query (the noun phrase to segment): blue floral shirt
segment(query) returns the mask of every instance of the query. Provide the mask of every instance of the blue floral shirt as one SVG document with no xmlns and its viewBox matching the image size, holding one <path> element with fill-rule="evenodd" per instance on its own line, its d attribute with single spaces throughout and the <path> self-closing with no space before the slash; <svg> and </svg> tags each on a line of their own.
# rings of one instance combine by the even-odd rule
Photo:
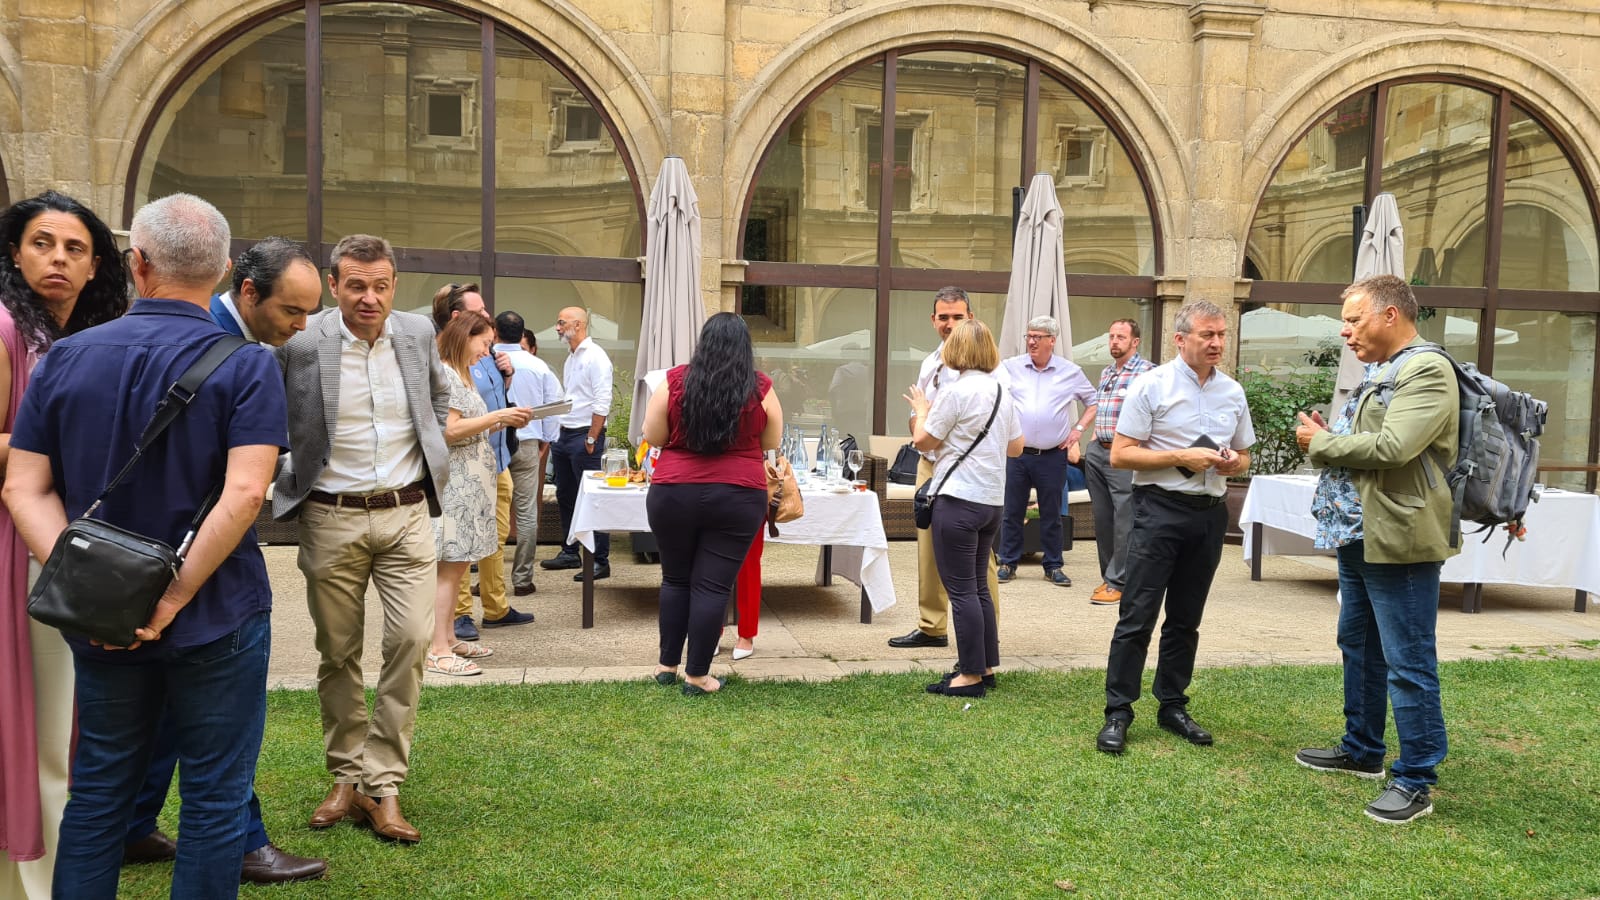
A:
<svg viewBox="0 0 1600 900">
<path fill-rule="evenodd" d="M 1318 549 L 1335 549 L 1363 539 L 1361 499 L 1351 477 L 1350 469 L 1332 465 L 1321 472 L 1314 494 L 1311 510 L 1317 524 L 1313 545 Z M 1350 395 L 1341 411 L 1329 428 L 1330 433 L 1337 435 L 1353 434 L 1353 420 L 1357 406 L 1375 370 L 1380 364 L 1368 364 L 1362 383 Z"/>
</svg>

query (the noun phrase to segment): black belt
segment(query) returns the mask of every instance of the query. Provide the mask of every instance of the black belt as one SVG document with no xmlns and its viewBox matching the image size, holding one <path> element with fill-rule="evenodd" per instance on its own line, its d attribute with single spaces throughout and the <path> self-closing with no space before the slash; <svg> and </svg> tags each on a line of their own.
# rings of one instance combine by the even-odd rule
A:
<svg viewBox="0 0 1600 900">
<path fill-rule="evenodd" d="M 579 426 L 575 427 L 561 426 L 560 433 L 564 434 L 583 433 L 587 433 L 590 427 L 586 426 Z"/>
<path fill-rule="evenodd" d="M 421 502 L 426 499 L 424 481 L 420 481 L 402 488 L 364 494 L 345 494 L 337 495 L 315 490 L 308 493 L 306 499 L 309 501 L 338 507 L 371 510 L 396 508 Z"/>
<path fill-rule="evenodd" d="M 1174 491 L 1151 485 L 1142 485 L 1135 490 L 1145 490 L 1157 493 L 1179 504 L 1193 509 L 1204 510 L 1213 508 L 1225 502 L 1225 496 L 1216 496 L 1208 494 L 1198 494 Z"/>
<path fill-rule="evenodd" d="M 1042 455 L 1048 453 L 1060 451 L 1059 447 L 1040 448 L 1028 447 L 1024 447 L 1021 453 L 1029 455 Z"/>
</svg>

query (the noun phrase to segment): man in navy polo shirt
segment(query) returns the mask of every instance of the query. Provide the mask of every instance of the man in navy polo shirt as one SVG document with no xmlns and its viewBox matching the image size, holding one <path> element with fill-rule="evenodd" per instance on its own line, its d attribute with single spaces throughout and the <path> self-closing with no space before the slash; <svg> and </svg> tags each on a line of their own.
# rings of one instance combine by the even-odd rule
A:
<svg viewBox="0 0 1600 900">
<path fill-rule="evenodd" d="M 181 808 L 173 896 L 230 897 L 237 896 L 253 778 L 264 727 L 271 596 L 265 565 L 251 530 L 286 438 L 287 411 L 282 377 L 269 351 L 251 345 L 238 351 L 221 366 L 97 514 L 108 523 L 176 545 L 211 488 L 222 483 L 221 499 L 206 517 L 182 567 L 133 646 L 115 649 L 68 636 L 74 655 L 79 734 L 72 770 L 72 791 L 61 826 L 53 881 L 58 897 L 114 898 L 129 819 L 162 719 L 178 733 Z M 126 317 L 58 341 L 39 365 L 16 420 L 3 495 L 32 554 L 46 559 L 68 519 L 81 515 L 131 454 L 135 443 L 167 389 L 223 334 L 207 312 L 210 290 L 226 270 L 230 231 L 221 213 L 200 198 L 176 193 L 141 208 L 131 226 L 131 271 L 140 298 Z"/>
</svg>

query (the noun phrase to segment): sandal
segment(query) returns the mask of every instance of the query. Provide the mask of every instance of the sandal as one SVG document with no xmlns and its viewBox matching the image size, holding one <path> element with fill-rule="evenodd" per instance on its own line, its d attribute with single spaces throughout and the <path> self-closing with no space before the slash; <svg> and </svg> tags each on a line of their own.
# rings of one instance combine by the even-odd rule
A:
<svg viewBox="0 0 1600 900">
<path fill-rule="evenodd" d="M 483 646 L 477 642 L 461 640 L 452 645 L 451 649 L 455 656 L 465 659 L 472 660 L 486 658 L 493 655 L 494 650 Z"/>
<path fill-rule="evenodd" d="M 482 674 L 482 669 L 473 661 L 453 655 L 438 655 L 431 652 L 427 653 L 425 664 L 425 671 L 448 676 L 473 676 Z"/>
</svg>

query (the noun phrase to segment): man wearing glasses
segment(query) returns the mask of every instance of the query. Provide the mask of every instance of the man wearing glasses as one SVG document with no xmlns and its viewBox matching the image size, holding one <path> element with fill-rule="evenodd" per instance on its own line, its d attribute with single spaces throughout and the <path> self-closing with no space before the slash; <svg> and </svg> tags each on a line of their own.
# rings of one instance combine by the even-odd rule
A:
<svg viewBox="0 0 1600 900">
<path fill-rule="evenodd" d="M 1037 494 L 1040 538 L 1045 580 L 1057 586 L 1070 587 L 1072 582 L 1063 570 L 1061 505 L 1068 464 L 1077 464 L 1081 456 L 1080 437 L 1095 418 L 1095 391 L 1080 367 L 1055 353 L 1059 331 L 1058 321 L 1049 316 L 1038 316 L 1029 321 L 1026 337 L 1027 352 L 1004 360 L 998 375 L 1010 394 L 1022 427 L 1024 446 L 1022 455 L 1008 460 L 999 549 L 998 579 L 1002 584 L 1013 580 L 1022 553 L 1024 520 L 1030 490 Z M 1076 401 L 1084 410 L 1075 420 L 1071 416 L 1071 406 Z"/>
<path fill-rule="evenodd" d="M 949 599 L 937 570 L 930 529 L 917 529 L 919 622 L 917 628 L 905 635 L 888 639 L 888 645 L 895 648 L 948 647 Z M 956 325 L 972 316 L 969 296 L 961 287 L 947 286 L 936 293 L 931 321 L 941 343 L 923 360 L 916 385 L 932 405 L 942 384 L 949 385 L 961 375 L 943 365 L 942 356 L 944 343 Z M 921 484 L 933 476 L 934 466 L 932 455 L 923 453 L 918 465 L 917 482 Z M 988 579 L 989 595 L 998 603 L 998 585 L 994 560 L 991 555 Z"/>
</svg>

